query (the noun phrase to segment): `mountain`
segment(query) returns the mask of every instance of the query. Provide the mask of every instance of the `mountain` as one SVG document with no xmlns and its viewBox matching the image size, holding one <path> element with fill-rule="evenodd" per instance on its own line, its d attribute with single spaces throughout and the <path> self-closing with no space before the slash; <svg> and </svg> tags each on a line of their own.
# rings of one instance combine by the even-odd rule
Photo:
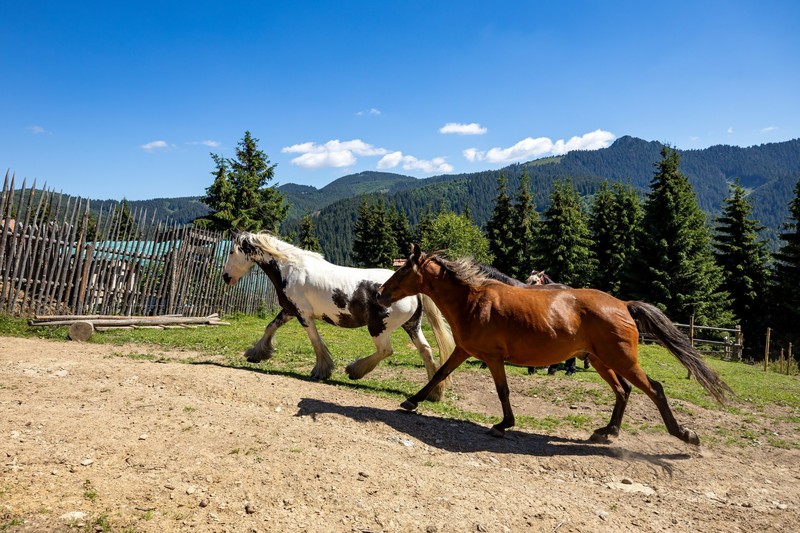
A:
<svg viewBox="0 0 800 533">
<path fill-rule="evenodd" d="M 561 156 L 544 158 L 508 166 L 502 169 L 419 179 L 394 173 L 363 172 L 342 177 L 321 188 L 290 183 L 278 186 L 291 205 L 290 214 L 282 229 L 283 234 L 298 233 L 298 220 L 307 213 L 313 214 L 318 235 L 327 258 L 335 263 L 349 264 L 352 244 L 352 230 L 358 208 L 364 195 L 374 196 L 404 211 L 413 227 L 427 208 L 437 212 L 441 207 L 462 213 L 467 206 L 476 223 L 482 227 L 492 214 L 498 175 L 503 172 L 508 178 L 509 193 L 514 194 L 523 172 L 531 176 L 531 190 L 539 212 L 545 210 L 554 180 L 570 178 L 582 196 L 589 199 L 603 180 L 629 183 L 644 195 L 648 191 L 663 143 L 624 136 L 605 149 L 590 151 L 574 151 Z M 800 177 L 800 139 L 748 147 L 720 145 L 698 150 L 681 150 L 681 170 L 691 182 L 701 207 L 712 217 L 718 212 L 731 182 L 737 178 L 749 192 L 754 206 L 754 217 L 767 227 L 766 236 L 775 240 L 781 224 L 785 221 L 795 185 Z M 147 209 L 148 219 L 155 215 L 156 222 L 166 218 L 185 224 L 209 211 L 196 197 L 129 201 L 131 211 Z M 92 201 L 93 211 L 112 201 Z"/>
<path fill-rule="evenodd" d="M 560 156 L 511 165 L 500 170 L 399 181 L 380 195 L 387 203 L 404 211 L 413 227 L 427 208 L 436 211 L 443 207 L 461 213 L 467 206 L 476 223 L 482 227 L 491 215 L 496 194 L 497 177 L 503 172 L 508 179 L 509 192 L 513 195 L 524 172 L 531 177 L 531 190 L 539 212 L 545 210 L 554 180 L 570 178 L 582 196 L 589 197 L 596 191 L 602 181 L 629 183 L 644 195 L 648 191 L 663 144 L 624 135 L 607 148 L 593 151 L 576 151 Z M 795 183 L 800 179 L 800 139 L 751 147 L 715 146 L 701 150 L 681 151 L 681 170 L 691 182 L 701 207 L 712 217 L 717 214 L 733 180 L 738 179 L 750 192 L 754 207 L 754 216 L 769 229 L 764 235 L 774 239 L 787 214 Z M 334 263 L 349 264 L 352 244 L 352 231 L 361 197 L 347 196 L 324 206 L 315 217 L 317 233 L 326 256 Z M 296 223 L 288 220 L 285 226 L 287 231 L 296 230 Z"/>
</svg>

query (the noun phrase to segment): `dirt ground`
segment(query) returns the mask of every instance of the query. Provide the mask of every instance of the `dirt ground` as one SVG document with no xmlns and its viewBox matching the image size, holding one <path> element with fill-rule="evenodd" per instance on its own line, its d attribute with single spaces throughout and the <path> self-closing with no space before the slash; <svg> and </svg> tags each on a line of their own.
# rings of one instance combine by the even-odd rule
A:
<svg viewBox="0 0 800 533">
<path fill-rule="evenodd" d="M 730 446 L 720 440 L 696 448 L 667 435 L 653 406 L 642 394 L 632 398 L 626 420 L 649 421 L 657 430 L 625 432 L 609 446 L 586 441 L 591 430 L 558 426 L 553 437 L 530 430 L 512 430 L 504 440 L 485 435 L 486 426 L 436 415 L 399 412 L 397 401 L 338 386 L 254 370 L 227 367 L 220 361 L 180 365 L 192 353 L 166 353 L 142 346 L 119 347 L 0 337 L 0 531 L 282 531 L 334 532 L 699 531 L 800 531 L 800 450 L 762 446 Z M 721 427 L 753 426 L 753 434 L 796 432 L 796 425 L 784 427 L 747 414 L 735 415 L 678 404 L 677 417 L 704 437 Z M 510 383 L 516 415 L 561 416 L 574 413 L 607 420 L 609 407 L 590 401 L 545 402 L 531 395 L 515 394 L 527 387 L 524 376 L 514 376 Z M 468 410 L 499 415 L 499 405 L 488 373 L 455 372 L 456 405 Z M 563 389 L 593 386 L 562 377 L 552 378 Z M 375 372 L 396 371 L 382 365 Z"/>
</svg>

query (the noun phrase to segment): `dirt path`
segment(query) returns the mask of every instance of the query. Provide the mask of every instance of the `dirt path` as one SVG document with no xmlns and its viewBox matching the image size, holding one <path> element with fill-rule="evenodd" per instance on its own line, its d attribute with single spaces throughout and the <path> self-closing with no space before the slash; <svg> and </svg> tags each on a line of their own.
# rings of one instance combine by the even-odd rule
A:
<svg viewBox="0 0 800 533">
<path fill-rule="evenodd" d="M 205 364 L 179 364 L 188 354 L 155 352 L 165 363 L 143 357 L 152 349 L 139 346 L 116 347 L 0 337 L 0 531 L 307 531 L 311 532 L 704 531 L 800 531 L 800 451 L 768 447 L 688 446 L 663 431 L 626 432 L 610 446 L 588 443 L 588 431 L 559 427 L 554 437 L 528 430 L 511 431 L 505 440 L 488 437 L 485 426 L 431 415 L 399 412 L 395 401 L 336 386 L 225 366 L 210 360 Z M 500 409 L 488 374 L 464 372 L 456 376 L 457 405 L 496 416 Z M 511 393 L 518 415 L 576 412 L 606 420 L 608 407 L 587 402 L 543 402 Z M 755 424 L 754 417 L 727 415 L 691 406 L 677 415 L 703 437 L 721 425 Z M 641 395 L 632 401 L 628 417 L 658 423 L 658 413 Z M 588 387 L 562 378 L 563 387 Z M 511 391 L 526 387 L 519 376 Z"/>
</svg>

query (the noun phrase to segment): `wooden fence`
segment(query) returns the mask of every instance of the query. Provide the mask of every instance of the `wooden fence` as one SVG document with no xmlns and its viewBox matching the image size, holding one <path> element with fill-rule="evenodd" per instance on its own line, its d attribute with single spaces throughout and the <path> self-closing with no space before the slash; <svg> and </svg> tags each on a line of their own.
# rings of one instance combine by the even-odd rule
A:
<svg viewBox="0 0 800 533">
<path fill-rule="evenodd" d="M 36 189 L 35 181 L 29 190 L 24 183 L 15 191 L 15 180 L 7 171 L 0 198 L 0 313 L 22 316 L 41 314 L 164 315 L 206 316 L 210 314 L 253 313 L 277 307 L 277 302 L 273 286 L 264 273 L 255 268 L 234 287 L 229 287 L 221 281 L 221 271 L 229 252 L 230 242 L 223 233 L 149 219 L 146 210 L 130 213 L 120 203 L 95 217 L 90 214 L 90 201 Z"/>
<path fill-rule="evenodd" d="M 742 357 L 744 342 L 741 326 L 738 325 L 734 328 L 726 328 L 694 325 L 693 315 L 689 324 L 674 324 L 680 329 L 685 329 L 692 345 L 705 353 L 711 353 L 718 355 L 727 360 L 742 361 Z M 698 338 L 696 334 L 706 334 L 702 332 L 708 332 L 719 338 L 713 339 Z"/>
</svg>

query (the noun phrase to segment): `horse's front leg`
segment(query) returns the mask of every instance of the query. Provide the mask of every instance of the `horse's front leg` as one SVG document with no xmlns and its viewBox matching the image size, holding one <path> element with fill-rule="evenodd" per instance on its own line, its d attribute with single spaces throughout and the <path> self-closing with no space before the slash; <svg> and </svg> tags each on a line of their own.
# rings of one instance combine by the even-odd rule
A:
<svg viewBox="0 0 800 533">
<path fill-rule="evenodd" d="M 287 310 L 281 310 L 278 315 L 266 326 L 263 337 L 244 353 L 248 362 L 255 363 L 271 358 L 274 351 L 273 338 L 276 331 L 294 317 L 285 311 Z"/>
<path fill-rule="evenodd" d="M 450 373 L 463 363 L 470 355 L 460 347 L 456 346 L 455 350 L 434 374 L 430 380 L 422 389 L 402 403 L 401 407 L 406 410 L 412 411 L 416 408 L 419 402 L 428 398 L 433 390 L 448 377 Z"/>
<path fill-rule="evenodd" d="M 515 426 L 515 421 L 510 402 L 510 392 L 507 381 L 504 364 L 502 357 L 493 357 L 486 361 L 492 375 L 501 404 L 503 413 L 503 417 L 502 421 L 491 428 L 488 433 L 495 437 L 504 437 L 505 429 Z"/>
<path fill-rule="evenodd" d="M 304 328 L 310 340 L 316 355 L 316 363 L 311 373 L 311 378 L 315 380 L 327 380 L 331 375 L 335 366 L 330 354 L 329 350 L 320 336 L 316 327 L 315 322 L 311 319 L 304 319 L 300 321 Z"/>
</svg>

